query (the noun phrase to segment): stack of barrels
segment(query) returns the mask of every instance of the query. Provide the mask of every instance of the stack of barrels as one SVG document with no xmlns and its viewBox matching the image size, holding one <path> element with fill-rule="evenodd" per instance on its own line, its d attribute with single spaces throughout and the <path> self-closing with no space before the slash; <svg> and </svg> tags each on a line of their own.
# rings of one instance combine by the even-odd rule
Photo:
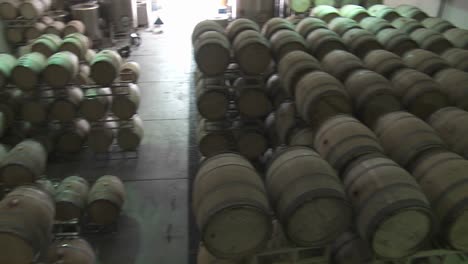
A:
<svg viewBox="0 0 468 264">
<path fill-rule="evenodd" d="M 285 0 L 285 6 L 288 7 L 291 13 L 298 14 L 302 14 L 307 12 L 314 7 L 322 5 L 327 6 L 338 8 L 348 5 L 360 5 L 368 8 L 374 5 L 382 4 L 384 2 L 381 0 Z"/>
<path fill-rule="evenodd" d="M 259 186 L 258 175 L 250 177 L 257 182 L 242 187 L 242 192 L 227 189 L 244 181 L 238 178 L 246 170 L 261 174 L 237 154 L 214 154 L 202 163 L 194 185 L 194 209 L 206 251 L 214 258 L 228 258 L 236 260 L 258 250 L 259 243 L 251 246 L 249 253 L 233 252 L 227 254 L 216 249 L 214 238 L 232 242 L 231 230 L 247 230 L 250 225 L 242 226 L 226 220 L 236 218 L 221 215 L 235 212 L 242 205 L 257 206 L 257 210 L 266 211 L 265 194 L 274 217 L 280 222 L 289 240 L 297 246 L 323 247 L 335 240 L 332 249 L 332 263 L 369 263 L 376 258 L 390 261 L 403 259 L 419 251 L 434 237 L 443 245 L 464 252 L 468 252 L 468 242 L 462 234 L 468 230 L 465 213 L 468 209 L 468 193 L 465 189 L 468 143 L 463 137 L 468 131 L 468 121 L 466 84 L 468 80 L 467 52 L 468 34 L 442 19 L 432 18 L 416 7 L 405 5 L 394 8 L 378 4 L 368 9 L 361 6 L 347 5 L 339 10 L 331 6 L 318 6 L 312 11 L 313 17 L 304 18 L 295 26 L 285 19 L 273 18 L 265 24 L 262 31 L 265 38 L 270 41 L 270 51 L 274 65 L 267 77 L 266 91 L 274 110 L 266 120 L 266 132 L 273 150 L 265 165 L 264 186 Z M 264 224 L 254 229 L 265 233 L 268 229 Z M 246 247 L 248 239 L 243 242 L 238 235 L 235 241 Z M 262 215 L 254 223 L 266 223 Z M 246 191 L 257 185 L 256 192 Z M 329 232 L 332 225 L 337 233 Z M 215 228 L 216 223 L 225 227 Z"/>
</svg>

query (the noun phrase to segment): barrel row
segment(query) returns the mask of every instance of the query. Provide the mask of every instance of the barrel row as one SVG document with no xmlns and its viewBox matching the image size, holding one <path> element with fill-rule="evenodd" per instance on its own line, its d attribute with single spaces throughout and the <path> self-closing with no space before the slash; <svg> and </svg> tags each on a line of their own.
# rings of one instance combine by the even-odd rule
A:
<svg viewBox="0 0 468 264">
<path fill-rule="evenodd" d="M 23 18 L 21 19 L 31 20 L 36 19 L 42 16 L 51 8 L 52 4 L 52 0 L 27 0 L 23 1 L 7 0 L 0 0 L 0 18 L 7 20 L 13 20 L 17 18 Z"/>
</svg>

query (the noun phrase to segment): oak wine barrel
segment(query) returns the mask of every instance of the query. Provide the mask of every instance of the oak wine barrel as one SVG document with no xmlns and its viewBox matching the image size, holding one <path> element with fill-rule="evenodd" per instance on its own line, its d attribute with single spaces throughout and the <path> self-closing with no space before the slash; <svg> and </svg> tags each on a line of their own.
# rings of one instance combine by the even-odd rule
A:
<svg viewBox="0 0 468 264">
<path fill-rule="evenodd" d="M 395 9 L 401 16 L 410 18 L 414 19 L 418 21 L 422 21 L 430 16 L 427 15 L 427 14 L 417 7 L 416 6 L 408 5 L 400 5 L 395 8 Z"/>
<path fill-rule="evenodd" d="M 351 52 L 357 56 L 362 59 L 370 52 L 376 50 L 380 50 L 384 48 L 378 41 L 374 35 L 366 30 L 358 28 L 354 28 L 346 32 L 342 37 L 343 41 Z"/>
<path fill-rule="evenodd" d="M 441 54 L 454 46 L 449 42 L 443 35 L 438 32 L 431 29 L 417 29 L 410 35 L 413 40 L 416 41 L 421 48 L 431 51 L 437 54 Z"/>
<path fill-rule="evenodd" d="M 441 70 L 446 69 L 450 67 L 447 61 L 438 55 L 432 52 L 426 50 L 420 49 L 416 49 L 406 53 L 403 57 L 404 62 L 410 67 L 415 69 L 428 75 L 432 76 L 436 74 Z"/>
<path fill-rule="evenodd" d="M 50 105 L 49 114 L 49 118 L 52 120 L 57 120 L 63 122 L 70 122 L 78 116 L 79 108 L 83 99 L 84 95 L 82 90 L 78 87 L 68 87 L 63 90 L 63 94 L 56 98 Z"/>
<path fill-rule="evenodd" d="M 341 81 L 345 81 L 354 71 L 359 70 L 365 68 L 361 60 L 353 54 L 346 51 L 338 50 L 331 52 L 322 59 L 322 63 L 324 70 L 332 75 Z"/>
<path fill-rule="evenodd" d="M 133 117 L 137 112 L 140 105 L 141 98 L 140 91 L 139 87 L 135 84 L 130 83 L 124 86 L 112 89 L 113 99 L 112 98 L 111 110 L 114 115 L 118 118 L 122 120 L 127 120 Z"/>
<path fill-rule="evenodd" d="M 454 28 L 444 32 L 444 35 L 455 47 L 463 49 L 468 49 L 468 30 L 458 28 Z"/>
<path fill-rule="evenodd" d="M 13 70 L 17 63 L 17 59 L 13 56 L 8 54 L 0 54 L 0 61 L 2 62 L 0 65 L 0 89 L 4 88 L 10 81 L 11 75 Z"/>
<path fill-rule="evenodd" d="M 90 130 L 90 125 L 86 120 L 82 119 L 75 119 L 71 124 L 67 125 L 63 125 L 58 133 L 57 138 L 55 142 L 55 147 L 59 153 L 73 154 L 79 152 L 82 148 L 86 140 Z"/>
<path fill-rule="evenodd" d="M 441 56 L 444 59 L 453 67 L 463 71 L 468 72 L 468 50 L 464 49 L 456 48 L 452 48 L 443 53 Z"/>
<path fill-rule="evenodd" d="M 419 48 L 418 44 L 406 34 L 400 30 L 388 28 L 380 31 L 377 35 L 378 40 L 387 50 L 397 54 L 397 55 L 402 56 L 407 52 L 415 49 Z M 422 30 L 423 29 L 419 29 L 415 31 Z"/>
<path fill-rule="evenodd" d="M 341 38 L 334 32 L 330 30 L 320 28 L 310 33 L 307 37 L 306 41 L 310 53 L 320 60 L 328 54 L 333 51 L 338 50 L 346 50 L 346 46 Z"/>
<path fill-rule="evenodd" d="M 109 152 L 116 137 L 116 133 L 117 125 L 113 117 L 109 116 L 102 122 L 94 124 L 91 128 L 88 135 L 87 142 L 88 147 L 95 153 L 104 153 Z"/>
<path fill-rule="evenodd" d="M 391 23 L 384 19 L 375 17 L 366 17 L 360 21 L 360 26 L 363 28 L 376 35 L 381 31 L 385 29 L 392 29 L 394 28 Z"/>
<path fill-rule="evenodd" d="M 62 181 L 57 188 L 56 193 L 54 198 L 55 202 L 56 213 L 55 218 L 60 221 L 67 221 L 75 219 L 80 219 L 83 213 L 86 203 L 88 193 L 89 189 L 89 184 L 85 179 L 78 176 L 69 176 Z"/>
<path fill-rule="evenodd" d="M 259 32 L 251 30 L 246 30 L 237 35 L 237 36 L 233 43 L 233 48 L 235 57 L 237 61 L 242 72 L 248 75 L 256 75 L 264 73 L 268 68 L 271 62 L 272 58 L 270 51 L 270 44 L 266 38 L 262 36 Z M 218 61 L 220 56 L 214 56 Z M 209 54 L 209 56 L 213 56 L 213 54 Z"/>
<path fill-rule="evenodd" d="M 109 110 L 112 103 L 112 92 L 110 88 L 92 88 L 84 90 L 84 97 L 80 105 L 80 109 L 79 110 L 82 115 L 86 120 L 91 121 L 97 121 L 103 119 L 107 114 Z"/>
<path fill-rule="evenodd" d="M 122 209 L 123 203 L 124 205 L 126 195 L 124 186 L 122 182 L 118 177 L 110 175 L 106 175 L 101 177 L 94 183 L 89 192 L 87 203 L 87 210 L 90 222 L 99 225 L 108 225 L 114 223 L 118 218 Z"/>
<path fill-rule="evenodd" d="M 25 55 L 18 59 L 16 66 L 12 69 L 11 73 L 11 77 L 13 82 L 19 89 L 24 90 L 31 90 L 35 89 L 40 80 L 41 74 L 43 70 L 47 64 L 47 60 L 45 56 L 38 52 L 34 52 Z"/>
<path fill-rule="evenodd" d="M 465 110 L 468 110 L 468 92 L 467 88 L 468 82 L 468 73 L 454 68 L 449 68 L 439 72 L 433 77 L 441 86 L 442 91 L 447 95 L 452 105 L 453 105 Z"/>
<path fill-rule="evenodd" d="M 134 115 L 131 120 L 121 121 L 117 133 L 117 143 L 119 147 L 123 150 L 128 151 L 136 151 L 142 142 L 144 135 L 143 121 L 138 115 Z"/>
<path fill-rule="evenodd" d="M 408 67 L 401 58 L 401 57 L 391 52 L 384 50 L 375 50 L 370 52 L 365 56 L 363 60 L 365 67 L 382 75 L 390 79 L 392 75 L 399 70 Z"/>
<path fill-rule="evenodd" d="M 405 17 L 402 17 L 397 19 L 392 22 L 392 26 L 393 26 L 401 31 L 402 31 L 407 34 L 410 34 L 416 30 L 424 27 L 420 22 L 414 19 Z"/>
<path fill-rule="evenodd" d="M 91 246 L 86 240 L 79 238 L 66 238 L 68 239 L 58 240 L 53 243 L 49 247 L 47 255 L 47 260 L 51 263 L 58 263 L 62 262 L 66 263 L 87 264 L 91 264 L 95 263 L 96 259 L 95 254 Z"/>
</svg>

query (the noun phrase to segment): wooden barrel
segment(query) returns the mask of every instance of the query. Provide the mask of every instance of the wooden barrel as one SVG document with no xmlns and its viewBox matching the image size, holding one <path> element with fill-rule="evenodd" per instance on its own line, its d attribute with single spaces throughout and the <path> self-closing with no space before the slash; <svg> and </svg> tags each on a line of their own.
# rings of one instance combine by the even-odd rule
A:
<svg viewBox="0 0 468 264">
<path fill-rule="evenodd" d="M 287 142 L 289 146 L 303 146 L 313 148 L 314 146 L 315 132 L 312 128 L 308 127 L 295 127 L 290 133 L 290 135 Z"/>
<path fill-rule="evenodd" d="M 366 17 L 360 21 L 360 26 L 365 29 L 376 35 L 381 31 L 385 29 L 392 29 L 394 28 L 390 22 L 381 18 L 373 17 Z"/>
<path fill-rule="evenodd" d="M 35 89 L 39 81 L 41 73 L 47 64 L 47 60 L 45 56 L 37 52 L 33 52 L 25 55 L 18 59 L 16 66 L 12 69 L 11 73 L 11 77 L 13 82 L 19 89 L 24 90 L 30 90 Z"/>
<path fill-rule="evenodd" d="M 343 6 L 340 10 L 340 12 L 341 16 L 349 18 L 354 20 L 359 23 L 359 22 L 365 18 L 370 16 L 370 15 L 364 7 L 358 5 L 359 3 L 357 4 L 348 4 Z"/>
<path fill-rule="evenodd" d="M 193 207 L 198 227 L 201 233 L 200 237 L 208 251 L 215 256 L 222 258 L 238 258 L 250 255 L 261 250 L 269 239 L 272 231 L 272 222 L 269 203 L 263 182 L 252 165 L 245 159 L 239 155 L 233 154 L 221 154 L 205 160 L 201 165 L 195 178 L 193 196 Z"/>
<path fill-rule="evenodd" d="M 103 50 L 98 53 L 93 60 L 91 64 L 91 77 L 98 85 L 107 86 L 113 83 L 118 76 L 120 68 L 122 64 L 122 59 L 118 53 L 114 51 L 108 50 Z"/>
<path fill-rule="evenodd" d="M 272 109 L 272 104 L 265 90 L 263 80 L 256 78 L 239 77 L 235 82 L 234 85 L 238 94 L 237 99 L 237 106 L 239 111 L 241 115 L 250 118 L 259 118 L 264 117 L 270 113 Z"/>
<path fill-rule="evenodd" d="M 374 258 L 373 253 L 366 241 L 365 241 L 354 232 L 348 231 L 339 236 L 331 245 L 331 263 L 336 264 L 374 264 Z"/>
<path fill-rule="evenodd" d="M 402 31 L 407 34 L 410 34 L 416 30 L 424 27 L 420 22 L 414 19 L 406 17 L 400 17 L 392 22 L 391 24 L 396 28 Z"/>
<path fill-rule="evenodd" d="M 70 122 L 78 116 L 79 108 L 83 99 L 84 95 L 82 90 L 78 87 L 68 87 L 63 90 L 63 94 L 57 98 L 51 103 L 49 111 L 49 118 L 52 120 L 57 120 L 63 122 Z"/>
<path fill-rule="evenodd" d="M 322 247 L 336 239 L 351 223 L 351 207 L 345 194 L 341 182 L 333 168 L 314 151 L 306 147 L 290 147 L 279 153 L 273 158 L 266 172 L 266 186 L 271 199 L 275 206 L 275 210 L 282 224 L 286 234 L 296 245 L 306 247 Z"/>
<path fill-rule="evenodd" d="M 219 75 L 224 72 L 229 63 L 230 57 L 230 44 L 228 39 L 222 34 L 218 32 L 212 31 L 207 32 L 199 36 L 194 45 L 195 55 L 195 59 L 200 70 L 205 74 L 209 76 Z"/>
<path fill-rule="evenodd" d="M 256 31 L 251 30 L 247 30 L 240 33 L 236 38 L 233 43 L 233 48 L 235 57 L 237 61 L 242 72 L 248 75 L 256 75 L 264 73 L 268 68 L 271 62 L 272 58 L 270 51 L 270 45 L 266 38 Z M 213 57 L 213 54 L 208 55 Z"/>
<path fill-rule="evenodd" d="M 81 60 L 85 60 L 89 62 L 91 64 L 94 58 L 91 59 L 87 57 L 89 47 L 91 42 L 89 40 L 86 36 L 80 33 L 72 33 L 65 37 L 62 43 L 59 48 L 60 51 L 68 51 L 74 54 Z M 117 54 L 111 53 L 113 54 L 111 55 L 117 57 L 117 62 L 118 61 L 120 60 L 116 55 L 121 56 Z M 94 57 L 96 56 L 94 53 Z M 119 62 L 120 66 L 121 62 Z"/>
<path fill-rule="evenodd" d="M 113 117 L 107 117 L 104 121 L 93 125 L 90 130 L 87 141 L 88 146 L 93 152 L 98 153 L 104 153 L 109 152 L 116 136 L 117 123 L 113 119 Z"/>
<path fill-rule="evenodd" d="M 298 112 L 302 119 L 306 121 L 310 125 L 317 127 L 325 120 L 333 116 L 344 113 L 352 114 L 352 104 L 342 84 L 334 77 L 324 72 L 317 71 L 315 72 L 311 72 L 303 76 L 298 82 L 296 92 L 296 101 Z"/>
<path fill-rule="evenodd" d="M 432 76 L 442 70 L 450 67 L 447 61 L 438 55 L 432 52 L 426 50 L 420 49 L 414 49 L 414 50 L 407 52 L 403 57 L 404 62 L 410 67 L 415 69 L 428 75 Z"/>
<path fill-rule="evenodd" d="M 63 30 L 65 29 L 65 25 L 63 22 L 59 21 L 54 21 L 54 22 L 50 24 L 46 27 L 45 32 L 47 34 L 51 34 L 59 36 L 62 36 L 63 34 Z"/>
<path fill-rule="evenodd" d="M 443 34 L 445 32 L 451 29 L 456 28 L 452 23 L 444 19 L 436 17 L 429 17 L 420 22 L 428 29 L 430 29 L 438 32 Z"/>
<path fill-rule="evenodd" d="M 391 52 L 384 50 L 376 50 L 370 52 L 365 56 L 363 60 L 365 67 L 382 75 L 386 77 L 386 78 L 390 78 L 395 72 L 399 70 L 407 67 L 401 57 Z"/>
<path fill-rule="evenodd" d="M 320 63 L 312 56 L 305 52 L 301 51 L 295 51 L 291 52 L 281 59 L 278 66 L 278 74 L 285 90 L 286 95 L 291 96 L 295 96 L 296 87 L 297 83 L 302 76 L 309 72 L 316 71 L 321 69 Z"/>
<path fill-rule="evenodd" d="M 207 79 L 199 81 L 196 87 L 197 108 L 201 116 L 209 120 L 219 120 L 225 118 L 229 107 L 229 93 L 227 87 L 221 82 L 217 80 L 205 80 Z"/>
<path fill-rule="evenodd" d="M 390 22 L 400 17 L 400 15 L 394 8 L 384 5 L 374 5 L 368 9 L 369 14 L 376 17 L 384 19 Z"/>
<path fill-rule="evenodd" d="M 48 117 L 50 105 L 53 101 L 54 95 L 54 90 L 41 90 L 43 91 L 38 91 L 37 96 L 33 96 L 27 95 L 24 96 L 20 111 L 20 115 L 23 120 L 30 123 L 35 124 L 42 124 L 46 122 Z"/>
<path fill-rule="evenodd" d="M 456 47 L 463 49 L 468 49 L 468 30 L 457 28 L 453 28 L 455 29 L 446 30 L 448 31 L 444 32 L 444 36 Z"/>
<path fill-rule="evenodd" d="M 38 142 L 33 140 L 25 140 L 13 148 L 0 162 L 0 180 L 7 186 L 17 186 L 32 183 L 44 172 L 46 166 L 47 156 L 46 148 Z"/>
<path fill-rule="evenodd" d="M 374 35 L 366 30 L 357 28 L 347 31 L 342 37 L 343 41 L 351 52 L 360 58 L 364 58 L 368 53 L 374 50 L 380 50 L 384 48 L 378 41 Z"/>
<path fill-rule="evenodd" d="M 324 57 L 329 53 L 336 50 L 346 50 L 346 46 L 340 37 L 334 32 L 330 30 L 326 29 L 322 29 L 320 28 L 310 33 L 307 37 L 306 41 L 310 53 L 320 60 Z"/>
<path fill-rule="evenodd" d="M 383 150 L 377 138 L 373 132 L 363 124 L 353 117 L 345 115 L 337 115 L 326 120 L 319 128 L 316 134 L 314 145 L 317 152 L 329 162 L 338 172 L 342 172 L 353 160 L 367 154 L 383 153 Z"/>
<path fill-rule="evenodd" d="M 356 223 L 359 234 L 366 240 L 377 256 L 386 259 L 399 259 L 419 251 L 431 237 L 435 226 L 434 220 L 429 203 L 418 184 L 410 174 L 389 158 L 383 157 L 363 157 L 353 162 L 343 174 L 346 193 L 351 200 L 356 213 Z"/>
<path fill-rule="evenodd" d="M 430 118 L 428 122 L 435 130 L 438 134 L 444 141 L 447 145 L 450 150 L 464 157 L 468 157 L 468 141 L 465 136 L 468 131 L 468 127 L 465 122 L 468 121 L 468 112 L 465 111 L 456 107 L 446 107 L 434 113 Z"/>
<path fill-rule="evenodd" d="M 86 30 L 84 23 L 79 20 L 72 20 L 68 22 L 63 30 L 63 36 L 65 37 L 71 34 L 76 33 L 85 34 Z"/>
<path fill-rule="evenodd" d="M 350 75 L 345 84 L 346 89 L 352 100 L 356 115 L 364 123 L 371 128 L 372 128 L 380 117 L 390 112 L 401 111 L 403 107 L 398 99 L 394 94 L 392 84 L 385 78 L 381 75 L 375 72 L 367 70 L 359 70 Z"/>
<path fill-rule="evenodd" d="M 431 51 L 437 54 L 441 54 L 449 49 L 453 47 L 453 45 L 441 34 L 431 29 L 418 29 L 410 34 L 411 38 L 418 43 L 421 48 Z"/>
<path fill-rule="evenodd" d="M 203 119 L 198 123 L 197 136 L 198 147 L 201 154 L 206 157 L 211 157 L 221 153 L 229 152 L 232 148 L 232 144 L 234 143 L 234 139 L 231 131 L 229 131 L 229 125 L 224 122 L 210 122 L 205 119 Z"/>
<path fill-rule="evenodd" d="M 427 15 L 427 14 L 417 7 L 416 6 L 408 5 L 400 5 L 395 8 L 395 9 L 401 16 L 410 18 L 414 19 L 418 21 L 422 21 L 430 16 Z"/>
<path fill-rule="evenodd" d="M 31 51 L 40 53 L 47 57 L 51 56 L 57 52 L 62 42 L 62 40 L 57 35 L 49 34 L 44 34 L 33 42 L 31 47 Z"/>
<path fill-rule="evenodd" d="M 45 29 L 47 28 L 47 25 L 41 22 L 37 22 L 32 25 L 32 26 L 25 29 L 24 34 L 26 40 L 28 41 L 33 40 L 38 38 L 45 33 Z"/>
<path fill-rule="evenodd" d="M 280 145 L 279 138 L 277 134 L 276 127 L 276 114 L 275 112 L 271 112 L 265 119 L 264 125 L 266 137 L 269 142 L 272 149 L 276 148 Z"/>
<path fill-rule="evenodd" d="M 451 66 L 463 71 L 468 72 L 468 50 L 457 48 L 453 48 L 448 50 L 441 55 L 441 57 L 447 61 Z"/>
<path fill-rule="evenodd" d="M 229 23 L 229 24 L 226 28 L 226 35 L 231 42 L 235 39 L 237 35 L 243 31 L 248 30 L 253 30 L 259 32 L 260 32 L 260 28 L 257 23 L 249 19 L 245 18 L 239 18 Z"/>
<path fill-rule="evenodd" d="M 467 214 L 467 192 L 468 188 L 467 184 L 468 180 L 466 174 L 468 167 L 468 162 L 462 157 L 450 152 L 442 151 L 440 152 L 431 152 L 420 158 L 412 171 L 413 174 L 431 203 L 434 212 L 440 224 L 440 229 L 439 234 L 446 243 L 457 250 L 464 251 L 468 250 L 468 244 L 466 236 L 461 235 L 467 230 L 468 215 Z"/>
<path fill-rule="evenodd" d="M 266 92 L 270 99 L 273 105 L 273 108 L 276 109 L 280 104 L 288 99 L 285 88 L 283 88 L 283 85 L 278 75 L 274 74 L 267 80 L 265 88 Z"/>
<path fill-rule="evenodd" d="M 292 101 L 288 101 L 283 103 L 276 109 L 275 114 L 275 122 L 273 128 L 277 137 L 278 142 L 281 146 L 288 143 L 289 136 L 293 128 L 296 127 L 298 121 L 297 116 L 296 104 Z"/>
<path fill-rule="evenodd" d="M 294 26 L 291 22 L 286 19 L 277 17 L 269 19 L 262 27 L 262 31 L 263 36 L 269 40 L 277 31 L 282 30 L 287 30 L 294 31 Z"/>
<path fill-rule="evenodd" d="M 23 28 L 19 28 L 13 27 L 15 28 L 6 28 L 6 33 L 5 33 L 8 43 L 16 45 L 20 45 L 19 44 L 24 42 L 25 41 L 24 34 L 25 29 Z"/>
<path fill-rule="evenodd" d="M 201 244 L 200 243 L 199 251 L 198 251 L 196 263 L 199 264 L 243 264 L 244 261 L 240 260 L 232 259 L 220 259 L 214 256 Z"/>
<path fill-rule="evenodd" d="M 402 69 L 394 74 L 391 79 L 395 94 L 401 98 L 402 103 L 408 111 L 422 119 L 428 118 L 431 114 L 440 109 L 449 105 L 449 100 L 439 83 L 435 81 L 428 75 L 412 69 Z"/>
<path fill-rule="evenodd" d="M 205 20 L 203 21 L 198 23 L 195 27 L 192 33 L 192 44 L 196 43 L 195 42 L 200 36 L 201 35 L 206 32 L 213 31 L 217 32 L 221 34 L 224 34 L 224 30 L 225 31 L 223 27 L 217 23 L 211 20 Z"/>
<path fill-rule="evenodd" d="M 92 88 L 84 90 L 84 97 L 80 105 L 80 112 L 85 119 L 92 122 L 100 120 L 104 118 L 107 114 L 109 110 L 112 103 L 112 92 L 110 88 Z"/>
<path fill-rule="evenodd" d="M 49 194 L 50 197 L 54 197 L 56 192 L 54 184 L 49 180 L 46 179 L 46 178 L 43 178 L 36 180 L 34 186 L 46 193 Z"/>
<path fill-rule="evenodd" d="M 118 218 L 122 209 L 122 207 L 125 201 L 125 189 L 123 183 L 117 176 L 106 175 L 101 177 L 95 182 L 90 191 L 88 197 L 88 205 L 87 210 L 90 222 L 100 225 L 108 225 L 114 223 Z"/>
<path fill-rule="evenodd" d="M 337 17 L 337 18 L 332 19 L 328 26 L 329 28 L 340 36 L 342 36 L 348 31 L 352 29 L 359 28 L 361 28 L 357 22 L 352 19 L 343 17 Z"/>
<path fill-rule="evenodd" d="M 3 61 L 0 65 L 0 89 L 3 88 L 9 83 L 12 72 L 17 63 L 17 59 L 13 56 L 8 54 L 0 54 L 0 61 Z"/>
<path fill-rule="evenodd" d="M 16 19 L 19 15 L 19 7 L 21 2 L 14 0 L 4 0 L 0 2 L 0 18 L 4 19 L 5 20 L 11 20 Z"/>
<path fill-rule="evenodd" d="M 286 0 L 286 3 L 289 8 L 293 11 L 299 13 L 303 13 L 307 11 L 308 11 L 311 6 L 311 0 Z"/>
<path fill-rule="evenodd" d="M 120 69 L 120 79 L 125 82 L 138 83 L 138 81 L 140 74 L 141 69 L 139 64 L 136 62 L 131 61 L 133 62 L 127 62 L 122 65 Z"/>
<path fill-rule="evenodd" d="M 37 254 L 42 253 L 44 246 L 50 244 L 54 216 L 55 212 L 53 202 L 50 196 L 46 193 L 35 187 L 29 186 L 23 186 L 15 189 L 6 196 L 0 203 L 0 212 L 2 215 L 2 221 L 0 225 L 0 244 L 2 247 L 2 254 L 0 254 L 0 263 L 5 263 L 26 264 L 33 263 Z"/>
<path fill-rule="evenodd" d="M 45 81 L 53 88 L 63 88 L 67 85 L 71 83 L 76 77 L 78 73 L 79 68 L 79 64 L 78 57 L 74 54 L 65 50 L 64 52 L 59 52 L 51 56 L 47 61 L 47 65 L 42 73 Z"/>
<path fill-rule="evenodd" d="M 411 167 L 412 163 L 424 152 L 431 149 L 440 149 L 446 147 L 442 140 L 431 127 L 422 120 L 411 114 L 406 112 L 393 112 L 381 117 L 377 123 L 375 131 L 387 154 L 400 165 L 404 167 Z"/>
<path fill-rule="evenodd" d="M 76 119 L 69 125 L 63 125 L 61 129 L 58 133 L 57 138 L 55 142 L 55 147 L 59 153 L 76 153 L 80 151 L 85 143 L 90 130 L 90 125 L 86 120 L 82 119 Z"/>
<path fill-rule="evenodd" d="M 307 17 L 303 19 L 302 19 L 297 25 L 295 29 L 303 38 L 307 38 L 308 35 L 315 30 L 320 28 L 327 29 L 327 24 L 322 20 L 317 18 L 311 17 Z"/>
<path fill-rule="evenodd" d="M 385 29 L 380 31 L 377 35 L 378 40 L 387 50 L 397 54 L 397 55 L 402 56 L 407 52 L 415 49 L 419 48 L 418 44 L 406 34 L 396 29 L 392 29 L 388 28 L 390 29 Z"/>
<path fill-rule="evenodd" d="M 260 158 L 265 152 L 268 148 L 268 143 L 267 139 L 262 122 L 255 122 L 252 124 L 246 122 L 244 123 L 240 123 L 235 125 L 236 131 L 234 131 L 235 141 L 237 151 L 244 157 L 250 160 L 254 160 Z"/>
<path fill-rule="evenodd" d="M 118 118 L 123 120 L 127 120 L 137 113 L 140 103 L 140 91 L 138 86 L 135 84 L 128 83 L 130 84 L 112 90 L 113 96 L 111 108 L 112 113 Z"/>
<path fill-rule="evenodd" d="M 95 263 L 96 259 L 95 253 L 88 242 L 83 239 L 79 238 L 72 238 L 68 239 L 61 239 L 56 241 L 49 246 L 47 256 L 47 261 L 50 263 L 59 263 L 61 262 L 66 263 L 87 264 L 91 264 Z"/>
<path fill-rule="evenodd" d="M 91 64 L 95 57 L 97 55 L 95 51 L 91 49 L 88 49 L 86 52 L 86 54 L 84 60 L 85 60 L 87 64 Z"/>
<path fill-rule="evenodd" d="M 335 18 L 340 17 L 340 15 L 339 11 L 335 7 L 327 5 L 317 5 L 316 3 L 316 7 L 313 10 L 313 16 L 317 17 L 317 18 L 321 19 L 327 23 L 329 23 Z"/>
<path fill-rule="evenodd" d="M 51 0 L 26 0 L 21 3 L 19 7 L 19 11 L 22 17 L 29 20 L 30 19 L 36 19 L 40 17 L 50 8 Z"/>
<path fill-rule="evenodd" d="M 93 83 L 93 82 L 90 77 L 90 68 L 88 65 L 84 64 L 80 64 L 79 66 L 79 70 L 75 80 L 74 81 L 75 84 L 83 86 L 88 85 L 92 85 Z"/>
<path fill-rule="evenodd" d="M 144 135 L 143 121 L 138 115 L 134 115 L 131 120 L 122 121 L 120 122 L 117 134 L 117 143 L 120 148 L 125 151 L 136 151 L 140 145 L 143 139 Z"/>
<path fill-rule="evenodd" d="M 272 52 L 275 57 L 278 63 L 284 56 L 290 52 L 295 51 L 307 51 L 306 44 L 304 38 L 298 33 L 294 31 L 288 30 L 279 30 L 270 38 L 271 44 L 271 48 Z"/>
<path fill-rule="evenodd" d="M 4 129 L 8 129 L 15 125 L 17 118 L 17 114 L 19 113 L 21 106 L 21 102 L 23 94 L 22 90 L 16 89 L 5 89 L 0 98 L 0 111 L 3 115 L 4 123 L 3 121 Z"/>
<path fill-rule="evenodd" d="M 346 51 L 337 50 L 332 52 L 327 55 L 322 59 L 322 63 L 324 70 L 332 75 L 341 81 L 345 81 L 354 71 L 359 70 L 365 68 L 362 62 L 359 58 L 352 54 Z"/>
<path fill-rule="evenodd" d="M 340 4 L 341 0 L 314 0 L 315 5 L 318 6 L 327 6 L 336 7 L 340 7 Z"/>
<path fill-rule="evenodd" d="M 383 4 L 383 0 L 362 0 L 361 3 L 361 5 L 367 8 L 369 8 L 373 6 L 374 5 L 376 5 Z"/>
<path fill-rule="evenodd" d="M 69 176 L 63 180 L 57 188 L 55 198 L 55 204 L 56 212 L 55 219 L 62 221 L 67 221 L 75 219 L 80 219 L 83 213 L 86 203 L 88 193 L 89 189 L 89 184 L 85 179 L 78 176 Z"/>
</svg>

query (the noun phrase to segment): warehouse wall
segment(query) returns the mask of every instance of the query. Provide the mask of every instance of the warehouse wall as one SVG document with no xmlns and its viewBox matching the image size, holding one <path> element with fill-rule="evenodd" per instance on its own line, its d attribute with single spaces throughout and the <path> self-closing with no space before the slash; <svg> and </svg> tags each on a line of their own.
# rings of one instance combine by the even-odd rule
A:
<svg viewBox="0 0 468 264">
<path fill-rule="evenodd" d="M 466 0 L 446 0 L 442 10 L 442 14 L 441 16 L 446 19 L 453 23 L 458 27 L 468 29 L 468 1 Z"/>
</svg>

